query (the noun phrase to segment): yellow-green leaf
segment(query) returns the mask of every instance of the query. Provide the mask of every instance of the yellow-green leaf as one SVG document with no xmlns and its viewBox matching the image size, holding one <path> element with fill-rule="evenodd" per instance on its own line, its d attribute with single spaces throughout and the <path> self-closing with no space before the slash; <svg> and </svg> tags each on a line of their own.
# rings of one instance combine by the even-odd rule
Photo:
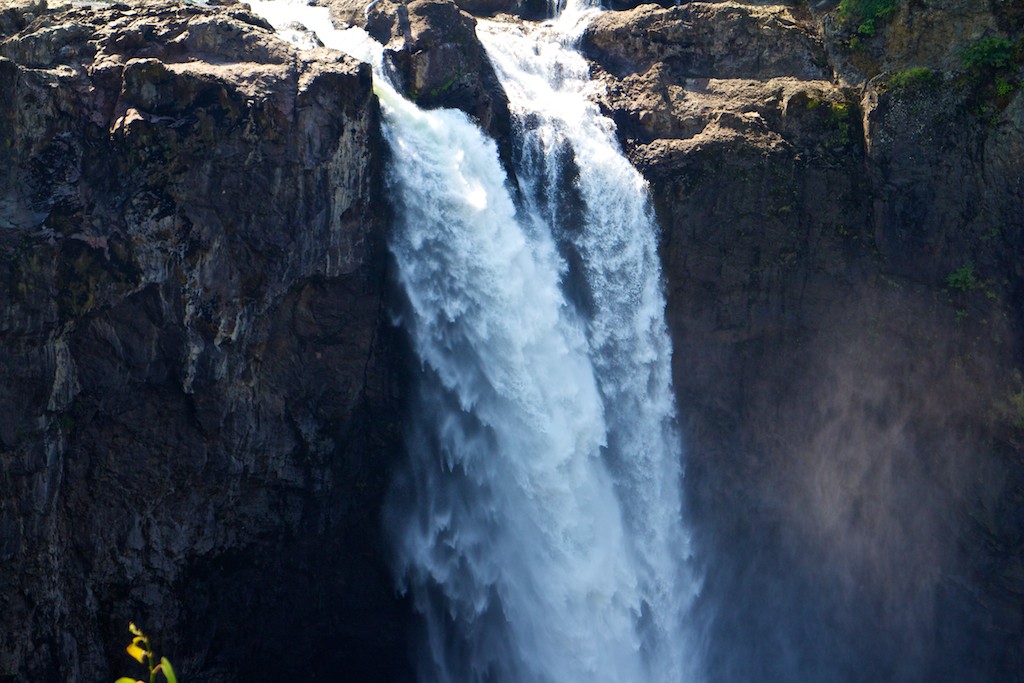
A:
<svg viewBox="0 0 1024 683">
<path fill-rule="evenodd" d="M 176 675 L 170 663 L 166 657 L 161 657 L 161 666 L 165 677 L 169 683 L 177 683 Z"/>
<path fill-rule="evenodd" d="M 143 659 L 146 653 L 143 649 L 132 643 L 126 647 L 127 653 L 139 662 L 139 663 L 143 663 Z"/>
<path fill-rule="evenodd" d="M 136 626 L 134 622 L 130 622 L 129 626 L 129 630 L 133 635 L 137 636 L 141 636 L 143 635 L 140 629 Z"/>
<path fill-rule="evenodd" d="M 143 683 L 140 681 L 127 677 L 123 677 L 116 680 L 115 683 Z"/>
</svg>

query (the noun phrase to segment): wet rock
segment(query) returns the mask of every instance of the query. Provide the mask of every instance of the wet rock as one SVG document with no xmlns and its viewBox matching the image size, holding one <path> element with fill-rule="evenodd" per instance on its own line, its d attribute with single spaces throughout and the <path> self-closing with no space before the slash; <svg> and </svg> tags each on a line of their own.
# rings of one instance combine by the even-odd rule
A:
<svg viewBox="0 0 1024 683">
<path fill-rule="evenodd" d="M 406 3 L 395 0 L 381 0 L 369 8 L 365 20 L 365 29 L 376 39 L 386 45 L 386 58 L 404 92 L 419 105 L 426 108 L 446 107 L 460 109 L 468 114 L 497 141 L 503 161 L 509 166 L 511 157 L 511 119 L 506 95 L 482 46 L 476 36 L 475 19 L 449 0 L 416 0 Z"/>
</svg>

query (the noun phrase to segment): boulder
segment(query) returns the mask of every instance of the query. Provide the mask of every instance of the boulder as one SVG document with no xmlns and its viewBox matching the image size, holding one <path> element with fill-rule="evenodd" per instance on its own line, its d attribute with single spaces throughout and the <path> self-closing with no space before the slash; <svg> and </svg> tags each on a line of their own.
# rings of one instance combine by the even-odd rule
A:
<svg viewBox="0 0 1024 683">
<path fill-rule="evenodd" d="M 776 5 L 757 6 L 731 2 L 693 2 L 665 9 L 654 5 L 643 5 L 628 11 L 603 13 L 588 26 L 582 40 L 583 52 L 607 71 L 619 77 L 632 73 L 642 73 L 656 64 L 668 70 L 674 78 L 751 78 L 761 80 L 782 76 L 810 79 L 831 79 L 832 75 L 821 40 L 814 28 L 801 13 L 787 7 Z"/>
<path fill-rule="evenodd" d="M 449 0 L 413 0 L 407 3 L 397 0 L 380 0 L 369 8 L 365 18 L 365 27 L 369 34 L 386 46 L 385 55 L 396 81 L 408 97 L 424 108 L 448 107 L 462 110 L 472 118 L 497 142 L 503 162 L 511 169 L 511 119 L 507 99 L 486 53 L 476 36 L 474 18 Z"/>
</svg>

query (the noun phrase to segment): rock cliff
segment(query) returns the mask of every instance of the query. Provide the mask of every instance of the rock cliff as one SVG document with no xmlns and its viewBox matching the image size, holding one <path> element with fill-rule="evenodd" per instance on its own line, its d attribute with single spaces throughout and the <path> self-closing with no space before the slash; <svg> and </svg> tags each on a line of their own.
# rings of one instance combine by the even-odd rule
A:
<svg viewBox="0 0 1024 683">
<path fill-rule="evenodd" d="M 162 0 L 58 8 L 23 0 L 3 0 L 0 12 L 0 531 L 0 679 L 99 680 L 121 670 L 124 623 L 135 618 L 160 635 L 186 680 L 401 680 L 405 608 L 390 588 L 377 526 L 390 463 L 399 453 L 404 354 L 388 323 L 382 155 L 368 69 L 324 49 L 297 54 L 240 4 L 205 7 Z M 658 213 L 695 550 L 706 580 L 698 610 L 711 681 L 1024 681 L 1024 266 L 1024 107 L 1020 50 L 1024 13 L 1020 0 L 892 0 L 871 16 L 860 2 L 689 2 L 639 6 L 627 0 L 594 21 L 580 42 L 604 88 L 599 103 L 616 122 L 625 151 L 648 179 Z M 365 14 L 361 2 L 333 0 L 335 19 L 364 26 L 389 47 L 389 61 L 407 92 L 425 106 L 459 106 L 496 137 L 508 164 L 513 123 L 468 13 L 542 15 L 540 3 L 509 0 L 380 0 Z"/>
<path fill-rule="evenodd" d="M 328 51 L 296 53 L 241 4 L 213 7 L 149 1 L 60 7 L 37 3 L 4 3 L 0 14 L 0 459 L 0 680 L 110 680 L 133 664 L 123 652 L 127 623 L 135 619 L 156 637 L 185 680 L 284 680 L 344 672 L 358 680 L 392 680 L 397 675 L 404 608 L 394 596 L 378 534 L 380 504 L 398 443 L 400 365 L 384 310 L 385 260 L 378 116 L 369 68 Z"/>
<path fill-rule="evenodd" d="M 602 103 L 617 122 L 624 147 L 649 180 L 664 234 L 663 251 L 677 390 L 688 456 L 688 487 L 697 552 L 707 577 L 700 604 L 711 680 L 961 681 L 1022 680 L 1024 472 L 1022 390 L 1022 229 L 1024 225 L 1024 118 L 1019 51 L 1008 50 L 1005 62 L 969 54 L 1020 43 L 1020 4 L 937 2 L 893 4 L 868 32 L 859 18 L 800 4 L 690 3 L 677 7 L 644 6 L 604 14 L 591 25 L 582 44 L 608 88 Z"/>
</svg>

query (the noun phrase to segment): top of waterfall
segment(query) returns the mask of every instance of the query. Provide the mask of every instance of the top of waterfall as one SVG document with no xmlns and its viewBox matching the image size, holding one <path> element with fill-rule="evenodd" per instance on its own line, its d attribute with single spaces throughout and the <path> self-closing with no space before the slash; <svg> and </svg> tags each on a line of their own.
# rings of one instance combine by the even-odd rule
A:
<svg viewBox="0 0 1024 683">
<path fill-rule="evenodd" d="M 254 12 L 266 19 L 281 35 L 301 49 L 306 49 L 310 46 L 296 40 L 288 33 L 281 32 L 297 22 L 313 33 L 326 47 L 340 51 L 354 58 L 371 64 L 376 72 L 380 73 L 383 57 L 383 45 L 376 41 L 362 28 L 354 26 L 343 29 L 336 28 L 330 18 L 330 8 L 309 5 L 301 0 L 248 0 Z M 365 12 L 369 10 L 377 0 L 367 5 Z"/>
</svg>

